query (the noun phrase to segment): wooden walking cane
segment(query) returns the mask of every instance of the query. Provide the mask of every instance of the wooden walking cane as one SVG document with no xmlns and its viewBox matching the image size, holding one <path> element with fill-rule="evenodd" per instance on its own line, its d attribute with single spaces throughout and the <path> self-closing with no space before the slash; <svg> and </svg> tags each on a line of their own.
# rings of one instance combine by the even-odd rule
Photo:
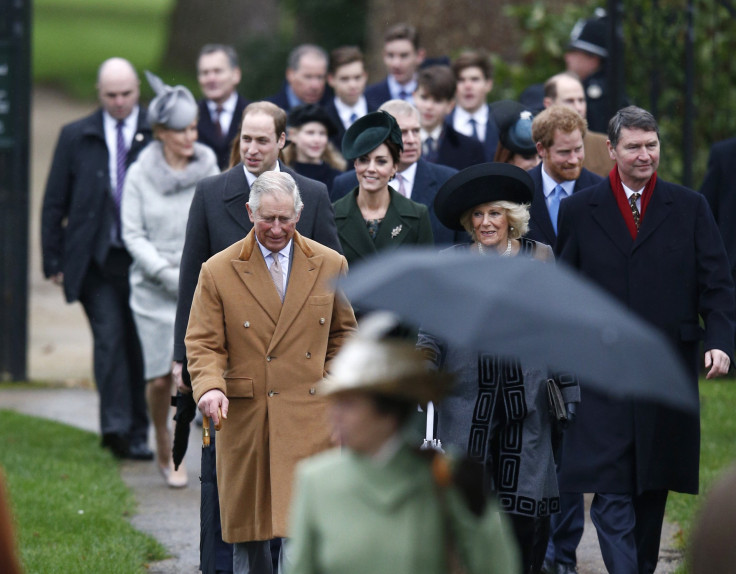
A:
<svg viewBox="0 0 736 574">
<path fill-rule="evenodd" d="M 203 416 L 203 422 L 202 426 L 203 432 L 203 447 L 210 447 L 210 420 L 208 416 Z M 214 426 L 216 432 L 221 430 L 222 420 L 222 414 L 221 409 L 218 408 L 218 416 L 219 420 L 218 424 Z"/>
</svg>

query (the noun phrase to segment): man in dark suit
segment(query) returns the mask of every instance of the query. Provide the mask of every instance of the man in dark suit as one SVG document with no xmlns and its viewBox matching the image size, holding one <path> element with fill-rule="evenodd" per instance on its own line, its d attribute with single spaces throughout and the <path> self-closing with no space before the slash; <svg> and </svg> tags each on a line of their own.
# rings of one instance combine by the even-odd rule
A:
<svg viewBox="0 0 736 574">
<path fill-rule="evenodd" d="M 390 100 L 382 105 L 380 109 L 386 111 L 395 117 L 402 133 L 403 149 L 401 153 L 396 178 L 389 183 L 394 189 L 414 201 L 428 206 L 435 245 L 450 245 L 469 241 L 468 234 L 451 230 L 440 223 L 434 211 L 434 197 L 444 182 L 457 172 L 455 169 L 427 162 L 421 158 L 419 113 L 414 106 L 402 100 Z M 355 171 L 351 170 L 335 178 L 329 198 L 335 202 L 357 187 L 358 183 Z"/>
<path fill-rule="evenodd" d="M 91 325 L 94 344 L 94 374 L 100 397 L 100 423 L 103 447 L 109 448 L 117 457 L 150 460 L 153 456 L 147 445 L 148 420 L 144 395 L 145 385 L 141 348 L 129 304 L 128 269 L 132 260 L 123 244 L 120 233 L 120 207 L 126 170 L 152 138 L 146 119 L 146 110 L 139 107 L 139 79 L 131 63 L 119 57 L 104 61 L 98 72 L 97 92 L 102 107 L 89 116 L 65 126 L 59 137 L 45 192 L 41 223 L 44 275 L 63 287 L 67 302 L 80 300 Z"/>
<path fill-rule="evenodd" d="M 242 113 L 249 102 L 237 93 L 237 87 L 241 79 L 241 71 L 239 66 L 237 53 L 233 47 L 220 44 L 209 44 L 204 46 L 200 52 L 197 64 L 198 81 L 204 97 L 199 101 L 198 140 L 215 151 L 220 170 L 226 170 L 229 166 L 232 141 L 238 137 Z"/>
<path fill-rule="evenodd" d="M 631 106 L 620 110 L 609 123 L 609 151 L 617 166 L 608 179 L 563 201 L 560 208 L 556 250 L 559 260 L 586 275 L 667 337 L 692 375 L 693 395 L 697 396 L 699 341 L 704 340 L 704 362 L 708 379 L 727 373 L 732 360 L 734 312 L 734 289 L 724 247 L 708 204 L 700 194 L 657 178 L 660 148 L 657 122 L 647 111 Z M 651 573 L 656 569 L 662 523 L 668 491 L 698 492 L 699 440 L 699 416 L 637 399 L 614 399 L 594 393 L 582 386 L 583 396 L 575 423 L 565 432 L 559 476 L 561 492 L 595 492 L 591 512 L 608 572 Z"/>
<path fill-rule="evenodd" d="M 383 61 L 388 73 L 387 77 L 382 81 L 371 85 L 366 89 L 365 94 L 369 106 L 376 109 L 386 102 L 393 99 L 399 99 L 414 104 L 413 95 L 416 88 L 416 72 L 424 59 L 425 51 L 419 47 L 419 36 L 415 27 L 405 23 L 399 23 L 389 28 L 384 35 Z"/>
<path fill-rule="evenodd" d="M 331 52 L 327 80 L 334 93 L 334 98 L 326 105 L 325 110 L 338 128 L 337 134 L 330 140 L 336 148 L 340 151 L 343 137 L 347 129 L 359 118 L 377 109 L 369 106 L 364 94 L 367 80 L 367 74 L 365 70 L 363 53 L 357 46 L 341 46 Z"/>
<path fill-rule="evenodd" d="M 585 155 L 583 140 L 587 129 L 585 121 L 580 115 L 571 109 L 561 106 L 553 106 L 543 111 L 532 121 L 532 135 L 542 162 L 529 171 L 535 184 L 534 195 L 530 210 L 529 230 L 526 237 L 554 247 L 557 235 L 557 216 L 561 201 L 580 190 L 600 182 L 602 178 L 588 171 L 582 167 Z"/>
<path fill-rule="evenodd" d="M 490 162 L 494 160 L 499 138 L 499 129 L 487 103 L 487 98 L 493 87 L 493 66 L 488 55 L 480 51 L 468 51 L 461 54 L 452 64 L 452 68 L 457 85 L 455 99 L 457 104 L 447 118 L 448 125 L 452 125 L 456 132 L 479 140 L 483 145 L 486 161 Z"/>
<path fill-rule="evenodd" d="M 286 112 L 274 104 L 264 101 L 251 103 L 244 111 L 240 134 L 241 163 L 222 174 L 201 180 L 196 188 L 189 214 L 180 271 L 179 291 L 175 328 L 173 377 L 181 392 L 191 392 L 188 372 L 183 367 L 186 357 L 184 341 L 191 306 L 201 267 L 207 259 L 243 238 L 253 227 L 245 206 L 249 196 L 250 186 L 259 175 L 267 171 L 283 171 L 290 174 L 297 183 L 304 205 L 296 228 L 302 235 L 341 252 L 334 219 L 334 213 L 324 184 L 302 177 L 279 163 L 278 156 L 286 141 Z M 232 549 L 221 541 L 218 514 L 213 525 L 204 525 L 217 531 L 216 549 L 211 549 L 210 555 L 216 555 L 216 570 L 232 571 Z M 209 482 L 216 484 L 214 468 L 203 468 L 202 472 Z M 217 499 L 207 502 L 217 507 Z M 211 449 L 216 446 L 213 440 Z"/>
<path fill-rule="evenodd" d="M 328 56 L 324 49 L 316 45 L 310 44 L 302 44 L 293 49 L 288 58 L 285 81 L 280 91 L 266 99 L 288 112 L 292 108 L 305 104 L 317 104 L 324 107 L 328 104 L 332 97 L 331 90 L 326 89 L 326 82 L 328 62 Z"/>
<path fill-rule="evenodd" d="M 485 162 L 485 153 L 482 145 L 477 139 L 460 134 L 449 122 L 444 121 L 454 106 L 456 87 L 454 75 L 449 66 L 436 65 L 421 69 L 418 75 L 417 88 L 414 94 L 415 105 L 420 115 L 422 147 L 422 155 L 425 160 L 461 170 L 474 165 Z"/>
<path fill-rule="evenodd" d="M 732 163 L 736 163 L 736 137 L 714 144 L 711 149 L 708 164 L 708 169 L 700 191 L 706 198 L 712 210 L 726 248 L 729 259 L 732 276 L 736 283 L 736 179 L 734 175 Z"/>
</svg>

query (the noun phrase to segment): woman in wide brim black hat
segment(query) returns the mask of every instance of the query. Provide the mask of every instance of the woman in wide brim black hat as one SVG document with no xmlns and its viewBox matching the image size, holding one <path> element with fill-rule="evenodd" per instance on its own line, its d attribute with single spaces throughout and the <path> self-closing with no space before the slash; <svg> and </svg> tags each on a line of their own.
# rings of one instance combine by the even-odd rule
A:
<svg viewBox="0 0 736 574">
<path fill-rule="evenodd" d="M 530 110 L 518 102 L 510 100 L 502 100 L 491 104 L 490 111 L 499 129 L 499 141 L 494 158 L 494 162 L 506 163 L 511 164 L 526 170 L 531 169 L 540 163 L 541 159 L 537 152 L 531 129 L 533 115 Z"/>
<path fill-rule="evenodd" d="M 329 140 L 337 134 L 337 127 L 331 118 L 323 108 L 315 104 L 306 104 L 295 107 L 291 110 L 288 117 L 288 140 L 290 144 L 284 147 L 281 153 L 281 160 L 288 166 L 301 175 L 323 182 L 330 190 L 333 181 L 336 176 L 345 171 L 347 164 L 339 152 Z"/>
<path fill-rule="evenodd" d="M 344 136 L 342 146 L 343 156 L 354 164 L 358 185 L 353 191 L 334 203 L 336 224 L 344 254 L 349 263 L 361 260 L 385 249 L 393 249 L 408 245 L 434 243 L 428 211 L 425 206 L 411 200 L 389 185 L 396 174 L 403 145 L 401 131 L 394 117 L 382 110 L 365 115 L 352 124 Z"/>
<path fill-rule="evenodd" d="M 457 383 L 438 407 L 438 437 L 443 445 L 465 450 L 488 470 L 485 484 L 492 485 L 512 523 L 522 555 L 523 573 L 540 573 L 547 544 L 551 512 L 557 512 L 559 498 L 554 459 L 553 436 L 559 436 L 558 420 L 550 414 L 547 379 L 555 378 L 571 414 L 579 397 L 579 387 L 574 379 L 547 372 L 546 365 L 528 365 L 511 358 L 477 354 L 440 343 L 443 334 L 420 332 L 419 345 L 430 359 L 455 375 Z M 543 261 L 553 261 L 552 248 L 523 237 L 528 228 L 529 206 L 533 196 L 533 182 L 528 173 L 512 164 L 488 163 L 470 167 L 451 177 L 438 192 L 434 205 L 436 215 L 443 224 L 452 229 L 464 229 L 472 236 L 473 244 L 452 248 L 473 251 L 485 257 L 528 257 Z"/>
</svg>

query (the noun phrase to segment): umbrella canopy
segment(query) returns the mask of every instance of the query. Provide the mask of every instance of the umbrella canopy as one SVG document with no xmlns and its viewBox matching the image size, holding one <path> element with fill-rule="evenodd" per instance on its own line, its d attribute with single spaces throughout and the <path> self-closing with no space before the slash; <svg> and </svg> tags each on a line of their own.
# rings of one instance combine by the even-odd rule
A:
<svg viewBox="0 0 736 574">
<path fill-rule="evenodd" d="M 404 320 L 422 328 L 450 344 L 482 352 L 517 357 L 522 361 L 560 371 L 572 371 L 583 380 L 582 384 L 616 397 L 636 397 L 653 400 L 684 410 L 695 411 L 698 404 L 697 391 L 676 354 L 658 331 L 628 310 L 601 289 L 567 269 L 526 258 L 483 257 L 473 253 L 454 250 L 445 254 L 426 249 L 405 249 L 379 255 L 354 267 L 339 284 L 352 303 L 366 309 L 382 309 L 395 312 Z"/>
</svg>

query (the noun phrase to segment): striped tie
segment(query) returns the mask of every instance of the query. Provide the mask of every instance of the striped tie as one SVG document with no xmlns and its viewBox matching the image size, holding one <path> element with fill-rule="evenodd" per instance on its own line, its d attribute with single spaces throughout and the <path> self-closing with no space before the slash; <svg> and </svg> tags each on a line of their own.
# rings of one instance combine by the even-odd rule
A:
<svg viewBox="0 0 736 574">
<path fill-rule="evenodd" d="M 120 210 L 122 198 L 124 182 L 126 173 L 127 148 L 125 142 L 123 130 L 125 123 L 123 120 L 118 120 L 116 127 L 117 136 L 116 147 L 116 186 L 114 198 L 116 209 L 117 237 L 120 238 L 121 223 L 120 218 Z"/>
</svg>

